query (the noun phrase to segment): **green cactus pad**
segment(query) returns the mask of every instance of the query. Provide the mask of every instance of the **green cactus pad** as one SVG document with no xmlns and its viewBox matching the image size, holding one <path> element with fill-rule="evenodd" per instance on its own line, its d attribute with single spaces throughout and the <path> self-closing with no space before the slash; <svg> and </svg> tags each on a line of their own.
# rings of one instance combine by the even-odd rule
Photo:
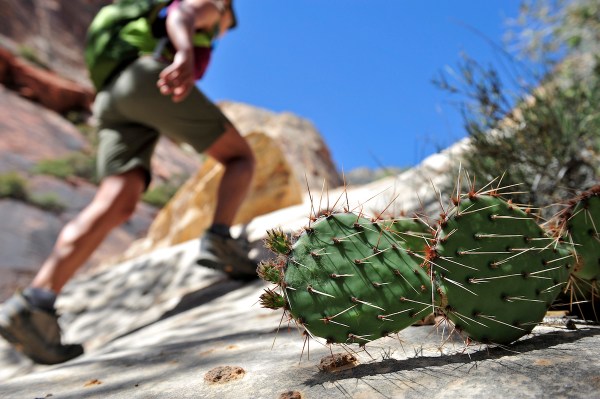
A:
<svg viewBox="0 0 600 399">
<path fill-rule="evenodd" d="M 282 286 L 291 315 L 313 335 L 324 338 L 331 343 L 356 343 L 363 344 L 398 331 L 425 317 L 432 309 L 432 291 L 430 279 L 415 254 L 409 254 L 392 234 L 378 224 L 350 213 L 328 215 L 315 222 L 298 237 L 287 259 Z"/>
<path fill-rule="evenodd" d="M 546 310 L 566 283 L 573 260 L 569 251 L 559 248 L 554 240 L 546 236 L 535 220 L 517 207 L 495 196 L 472 194 L 461 199 L 456 207 L 441 221 L 435 239 L 435 244 L 427 255 L 433 271 L 434 280 L 442 297 L 439 303 L 441 309 L 456 326 L 474 340 L 488 343 L 507 344 L 530 332 L 544 317 Z"/>
<path fill-rule="evenodd" d="M 576 253 L 576 264 L 572 274 L 577 278 L 594 283 L 600 282 L 600 185 L 587 191 L 572 201 L 563 216 L 563 222 L 561 230 L 568 233 L 567 241 L 573 243 Z"/>
</svg>

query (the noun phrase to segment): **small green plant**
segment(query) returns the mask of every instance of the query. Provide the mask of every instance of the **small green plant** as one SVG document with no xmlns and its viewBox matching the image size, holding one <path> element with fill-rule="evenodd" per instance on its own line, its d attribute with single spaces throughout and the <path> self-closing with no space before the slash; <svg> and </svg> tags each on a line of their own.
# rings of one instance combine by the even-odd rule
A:
<svg viewBox="0 0 600 399">
<path fill-rule="evenodd" d="M 53 159 L 43 160 L 36 164 L 33 169 L 33 173 L 37 174 L 54 176 L 60 179 L 65 179 L 70 176 L 74 175 L 74 169 L 67 158 L 64 159 Z"/>
<path fill-rule="evenodd" d="M 59 213 L 63 212 L 67 207 L 55 193 L 45 193 L 47 194 L 29 196 L 29 203 L 43 210 L 55 213 Z"/>
<path fill-rule="evenodd" d="M 68 162 L 70 163 L 74 171 L 74 175 L 82 178 L 93 183 L 97 183 L 98 182 L 96 170 L 96 157 L 83 152 L 77 152 L 72 154 L 67 157 Z"/>
<path fill-rule="evenodd" d="M 166 183 L 157 185 L 144 193 L 142 201 L 156 207 L 161 208 L 167 204 L 170 199 L 174 196 L 178 189 L 180 185 L 171 183 Z"/>
<path fill-rule="evenodd" d="M 21 45 L 18 50 L 19 56 L 32 63 L 46 70 L 50 69 L 46 63 L 41 60 L 36 51 L 32 47 L 25 45 Z"/>
<path fill-rule="evenodd" d="M 33 173 L 53 176 L 60 179 L 65 179 L 72 176 L 77 176 L 92 182 L 96 182 L 95 162 L 95 157 L 89 155 L 81 152 L 75 152 L 64 158 L 41 160 L 33 169 Z"/>
<path fill-rule="evenodd" d="M 81 110 L 69 110 L 64 116 L 67 120 L 73 124 L 79 131 L 91 144 L 95 153 L 97 145 L 98 138 L 97 132 L 97 128 L 88 122 L 89 115 L 90 117 L 89 111 Z"/>
<path fill-rule="evenodd" d="M 0 198 L 10 198 L 25 201 L 28 197 L 28 193 L 26 180 L 19 174 L 15 172 L 8 172 L 0 175 Z"/>
<path fill-rule="evenodd" d="M 43 210 L 55 213 L 61 213 L 66 209 L 66 205 L 61 201 L 57 194 L 51 193 L 36 195 L 30 193 L 26 180 L 23 176 L 16 172 L 11 172 L 0 175 L 0 199 L 4 198 L 8 198 L 24 202 Z"/>
</svg>

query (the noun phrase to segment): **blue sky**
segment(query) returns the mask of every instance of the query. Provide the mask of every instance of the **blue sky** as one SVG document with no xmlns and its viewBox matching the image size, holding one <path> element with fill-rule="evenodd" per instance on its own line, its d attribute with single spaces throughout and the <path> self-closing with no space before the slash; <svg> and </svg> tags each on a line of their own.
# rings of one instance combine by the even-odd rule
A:
<svg viewBox="0 0 600 399">
<path fill-rule="evenodd" d="M 507 29 L 507 19 L 518 16 L 519 0 L 235 0 L 240 26 L 218 43 L 210 69 L 199 85 L 212 100 L 229 100 L 243 102 L 277 112 L 288 111 L 312 121 L 327 142 L 338 168 L 348 171 L 357 167 L 410 166 L 417 164 L 425 157 L 465 136 L 459 112 L 449 103 L 449 97 L 430 82 L 447 66 L 456 67 L 462 51 L 484 63 L 497 61 L 494 52 L 487 42 L 465 26 L 470 26 L 500 44 Z"/>
</svg>

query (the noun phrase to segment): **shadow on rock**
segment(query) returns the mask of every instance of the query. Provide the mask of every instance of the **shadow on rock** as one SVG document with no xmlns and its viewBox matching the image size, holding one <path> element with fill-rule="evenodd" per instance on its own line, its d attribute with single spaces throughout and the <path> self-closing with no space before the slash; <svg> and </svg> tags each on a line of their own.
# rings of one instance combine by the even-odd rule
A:
<svg viewBox="0 0 600 399">
<path fill-rule="evenodd" d="M 227 294 L 241 287 L 243 283 L 225 278 L 206 287 L 186 294 L 182 297 L 176 306 L 162 314 L 160 317 L 155 320 L 131 330 L 112 339 L 111 341 L 115 341 L 119 339 L 127 336 L 144 329 L 154 324 L 172 317 L 199 306 L 206 304 Z"/>
<path fill-rule="evenodd" d="M 472 353 L 465 353 L 432 357 L 416 357 L 402 360 L 386 359 L 375 363 L 363 364 L 351 369 L 335 373 L 319 372 L 304 383 L 309 386 L 321 385 L 325 383 L 348 379 L 360 379 L 366 377 L 433 367 L 440 367 L 453 364 L 464 365 L 471 363 L 475 366 L 480 361 L 491 360 L 520 355 L 529 352 L 551 348 L 556 345 L 575 342 L 587 337 L 600 335 L 600 328 L 587 328 L 572 332 L 565 332 L 559 331 L 542 334 L 505 346 L 488 347 Z"/>
</svg>

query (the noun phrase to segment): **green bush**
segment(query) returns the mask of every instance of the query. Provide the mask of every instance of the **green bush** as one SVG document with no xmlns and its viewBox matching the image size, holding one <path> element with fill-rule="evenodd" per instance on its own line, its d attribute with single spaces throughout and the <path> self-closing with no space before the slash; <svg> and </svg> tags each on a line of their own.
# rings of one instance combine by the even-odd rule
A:
<svg viewBox="0 0 600 399">
<path fill-rule="evenodd" d="M 19 200 L 26 201 L 28 197 L 27 183 L 25 179 L 19 174 L 15 172 L 8 172 L 10 173 L 0 174 L 0 198 L 10 198 Z"/>
<path fill-rule="evenodd" d="M 55 193 L 46 193 L 46 194 L 31 196 L 28 202 L 32 205 L 37 207 L 43 210 L 55 213 L 59 213 L 63 212 L 66 208 L 66 206 Z"/>
<path fill-rule="evenodd" d="M 74 175 L 82 178 L 94 183 L 97 183 L 96 164 L 96 157 L 85 153 L 79 152 L 72 154 L 67 158 L 73 169 Z"/>
<path fill-rule="evenodd" d="M 595 47 L 582 45 L 552 47 L 584 32 L 586 37 L 600 38 L 600 25 L 597 18 L 583 18 L 592 8 L 597 11 L 596 16 L 600 16 L 600 8 L 589 7 L 593 2 L 587 0 L 553 4 L 548 0 L 539 0 L 535 9 L 524 8 L 525 12 L 538 14 L 525 16 L 541 23 L 540 32 L 550 32 L 548 38 L 532 42 L 529 48 L 535 50 L 537 59 L 524 63 L 514 58 L 506 51 L 501 52 L 503 71 L 511 71 L 501 76 L 499 68 L 484 65 L 465 55 L 451 79 L 443 75 L 433 83 L 457 98 L 466 131 L 470 139 L 471 151 L 466 154 L 462 164 L 478 182 L 489 181 L 503 174 L 502 186 L 515 185 L 513 200 L 535 206 L 554 204 L 600 182 L 600 58 L 597 54 L 597 41 L 592 41 Z M 542 210 L 542 216 L 551 216 L 558 208 L 548 207 Z"/>
<path fill-rule="evenodd" d="M 178 189 L 180 185 L 169 183 L 158 185 L 151 189 L 145 192 L 142 198 L 142 201 L 156 207 L 161 208 L 168 203 L 169 200 L 174 196 Z"/>
<path fill-rule="evenodd" d="M 66 209 L 66 205 L 61 201 L 57 194 L 53 193 L 49 193 L 38 195 L 32 195 L 29 191 L 26 179 L 17 172 L 8 172 L 10 173 L 0 174 L 0 199 L 5 198 L 9 198 L 21 201 L 46 211 L 57 213 L 61 213 Z"/>
<path fill-rule="evenodd" d="M 97 128 L 88 122 L 90 115 L 89 111 L 85 110 L 69 110 L 64 116 L 68 121 L 76 127 L 79 131 L 92 145 L 95 151 L 97 144 Z"/>
<path fill-rule="evenodd" d="M 49 68 L 47 64 L 41 60 L 37 53 L 33 48 L 26 45 L 21 45 L 18 50 L 19 56 L 41 68 L 48 70 Z"/>
<path fill-rule="evenodd" d="M 65 179 L 71 176 L 77 176 L 92 182 L 96 182 L 95 162 L 95 157 L 86 154 L 81 152 L 77 152 L 71 154 L 64 158 L 43 160 L 34 166 L 33 173 L 53 176 L 60 179 Z"/>
<path fill-rule="evenodd" d="M 512 103 L 501 84 L 493 74 L 477 74 L 476 69 L 462 70 L 474 78 L 469 84 L 476 88 L 473 101 L 463 108 L 465 128 L 470 138 L 471 151 L 467 152 L 463 162 L 466 168 L 473 173 L 478 181 L 489 181 L 504 173 L 502 186 L 521 184 L 512 191 L 526 191 L 515 195 L 514 199 L 522 203 L 545 206 L 570 197 L 576 192 L 597 183 L 600 175 L 600 82 L 597 78 L 586 84 L 575 83 L 566 88 L 548 81 L 529 95 L 523 95 L 512 109 L 507 109 L 507 105 Z M 556 210 L 548 209 L 546 213 L 550 214 Z"/>
<path fill-rule="evenodd" d="M 50 159 L 46 160 L 42 160 L 35 165 L 33 169 L 33 173 L 37 174 L 54 176 L 61 179 L 65 179 L 70 176 L 74 175 L 75 171 L 73 167 L 70 163 L 68 159 Z"/>
</svg>

